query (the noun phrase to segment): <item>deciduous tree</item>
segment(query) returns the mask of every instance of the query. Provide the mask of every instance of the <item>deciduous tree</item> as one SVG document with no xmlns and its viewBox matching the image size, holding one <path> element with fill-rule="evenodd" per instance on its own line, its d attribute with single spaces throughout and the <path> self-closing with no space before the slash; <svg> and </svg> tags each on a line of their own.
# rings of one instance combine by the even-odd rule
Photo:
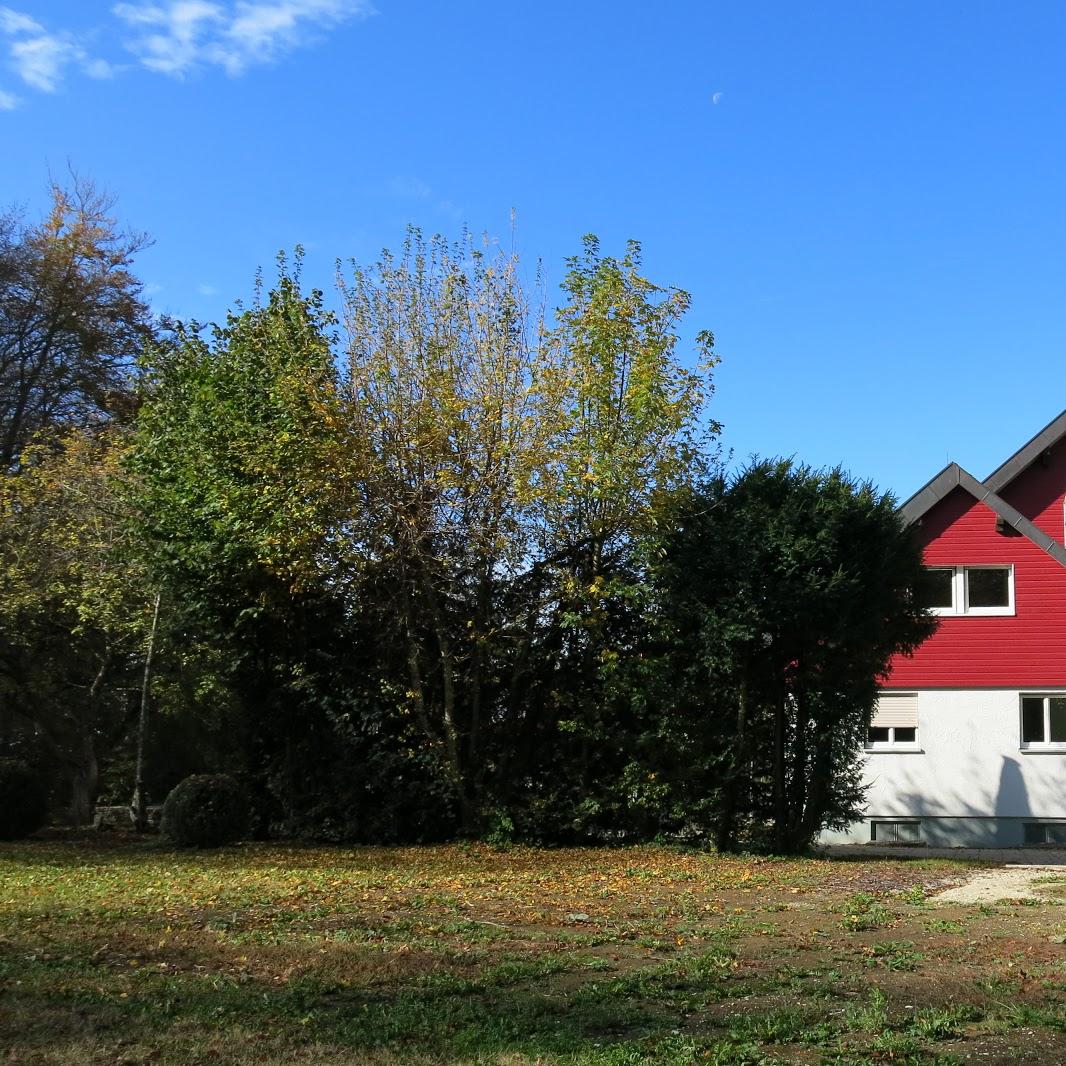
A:
<svg viewBox="0 0 1066 1066">
<path fill-rule="evenodd" d="M 702 445 L 716 427 L 701 420 L 712 360 L 710 335 L 700 334 L 695 365 L 687 368 L 676 356 L 676 325 L 689 303 L 684 292 L 659 288 L 639 275 L 639 247 L 631 243 L 623 260 L 602 257 L 594 237 L 586 240 L 584 257 L 572 260 L 555 324 L 547 329 L 540 294 L 524 292 L 515 256 L 465 240 L 456 245 L 412 233 L 399 258 L 390 256 L 342 281 L 347 331 L 347 413 L 366 463 L 362 480 L 364 574 L 388 574 L 374 587 L 389 594 L 389 616 L 409 712 L 442 757 L 467 832 L 482 828 L 490 808 L 524 803 L 549 779 L 592 788 L 591 777 L 557 761 L 575 754 L 569 738 L 580 732 L 579 748 L 587 753 L 592 733 L 610 728 L 603 715 L 605 677 L 632 606 L 645 567 L 639 551 L 655 523 L 656 500 L 698 471 Z M 570 730 L 561 744 L 560 721 Z"/>
<path fill-rule="evenodd" d="M 655 284 L 642 275 L 640 244 L 630 242 L 622 259 L 602 255 L 598 239 L 586 236 L 582 254 L 569 260 L 553 336 L 567 370 L 563 417 L 552 441 L 537 560 L 516 590 L 531 622 L 529 650 L 519 659 L 512 687 L 518 734 L 507 752 L 509 806 L 525 804 L 536 811 L 537 832 L 577 836 L 641 832 L 646 825 L 622 796 L 634 794 L 627 777 L 635 753 L 624 748 L 630 679 L 618 670 L 642 640 L 649 593 L 649 567 L 665 505 L 680 487 L 697 481 L 712 457 L 719 425 L 706 414 L 716 357 L 710 332 L 697 332 L 693 351 L 684 358 L 678 350 L 680 325 L 691 301 L 684 291 Z"/>
<path fill-rule="evenodd" d="M 404 666 L 403 699 L 429 745 L 439 750 L 466 831 L 474 831 L 492 748 L 484 735 L 502 723 L 502 676 L 517 632 L 501 598 L 504 589 L 534 563 L 543 531 L 546 496 L 555 491 L 550 479 L 565 414 L 568 376 L 561 351 L 545 331 L 541 314 L 522 289 L 516 257 L 465 239 L 455 245 L 411 231 L 399 259 L 387 254 L 368 270 L 353 264 L 351 276 L 341 280 L 347 330 L 346 413 L 366 464 L 358 476 L 362 509 L 358 538 L 368 572 L 389 575 L 375 586 L 389 595 L 389 627 Z"/>
<path fill-rule="evenodd" d="M 119 432 L 88 434 L 77 429 L 22 451 L 21 471 L 0 473 L 0 687 L 7 734 L 28 735 L 43 745 L 59 778 L 71 788 L 70 810 L 76 823 L 90 819 L 97 788 L 101 753 L 108 753 L 127 733 L 132 705 L 127 689 L 140 668 L 153 595 L 133 540 L 124 496 L 122 458 L 127 444 Z"/>
<path fill-rule="evenodd" d="M 69 188 L 52 183 L 50 208 L 40 223 L 28 224 L 14 211 L 0 217 L 0 467 L 8 469 L 39 430 L 96 426 L 118 414 L 129 415 L 135 362 L 151 332 L 151 315 L 143 299 L 143 287 L 132 271 L 134 256 L 149 243 L 144 235 L 122 231 L 113 215 L 114 201 L 87 180 L 75 178 Z"/>
<path fill-rule="evenodd" d="M 346 643 L 347 600 L 339 579 L 338 557 L 350 553 L 348 471 L 354 461 L 340 407 L 329 333 L 333 322 L 318 292 L 302 293 L 298 274 L 283 259 L 277 286 L 206 334 L 195 326 L 179 327 L 171 343 L 151 351 L 130 462 L 139 527 L 153 579 L 168 589 L 187 640 L 203 641 L 218 651 L 243 709 L 243 767 L 254 776 L 260 815 L 292 821 L 300 815 L 300 797 L 316 785 L 298 758 L 300 747 L 321 725 L 324 704 L 340 695 L 347 661 L 357 654 Z M 265 811 L 270 792 L 280 802 L 280 811 Z"/>
</svg>

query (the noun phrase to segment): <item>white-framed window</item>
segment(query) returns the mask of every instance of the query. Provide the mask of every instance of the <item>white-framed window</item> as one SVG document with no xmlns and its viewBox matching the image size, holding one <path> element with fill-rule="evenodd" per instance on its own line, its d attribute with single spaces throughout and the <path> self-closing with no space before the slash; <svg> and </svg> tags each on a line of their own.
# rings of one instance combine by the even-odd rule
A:
<svg viewBox="0 0 1066 1066">
<path fill-rule="evenodd" d="M 867 751 L 918 751 L 918 698 L 916 693 L 882 693 L 872 713 L 865 747 Z"/>
<path fill-rule="evenodd" d="M 966 615 L 971 616 L 1010 615 L 1015 613 L 1013 565 L 994 565 L 931 566 L 926 568 L 926 578 L 922 592 L 922 605 L 933 614 L 944 616 Z"/>
<path fill-rule="evenodd" d="M 868 731 L 867 748 L 874 749 L 883 746 L 889 746 L 906 745 L 912 747 L 917 744 L 917 727 L 881 727 L 871 725 Z"/>
<path fill-rule="evenodd" d="M 1021 722 L 1020 726 L 1021 748 L 1035 750 L 1057 750 L 1066 751 L 1066 693 L 1034 693 L 1021 695 Z"/>
</svg>

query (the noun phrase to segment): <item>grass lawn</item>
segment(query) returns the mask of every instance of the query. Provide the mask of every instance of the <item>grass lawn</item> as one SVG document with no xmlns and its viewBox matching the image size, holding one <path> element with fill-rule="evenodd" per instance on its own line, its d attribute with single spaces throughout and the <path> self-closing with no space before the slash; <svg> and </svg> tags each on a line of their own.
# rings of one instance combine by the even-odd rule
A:
<svg viewBox="0 0 1066 1066">
<path fill-rule="evenodd" d="M 1059 900 L 978 906 L 934 905 L 927 894 L 968 869 L 956 861 L 732 859 L 660 848 L 497 851 L 478 846 L 407 848 L 307 848 L 252 845 L 205 853 L 168 851 L 156 842 L 105 838 L 0 844 L 0 1063 L 124 1064 L 573 1063 L 831 1063 L 1066 1062 L 1066 913 Z"/>
</svg>

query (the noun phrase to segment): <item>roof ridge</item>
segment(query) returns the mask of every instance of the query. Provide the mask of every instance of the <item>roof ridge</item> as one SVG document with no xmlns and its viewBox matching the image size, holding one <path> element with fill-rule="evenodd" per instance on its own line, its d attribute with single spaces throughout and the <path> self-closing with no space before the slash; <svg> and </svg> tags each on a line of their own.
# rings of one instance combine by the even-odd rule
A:
<svg viewBox="0 0 1066 1066">
<path fill-rule="evenodd" d="M 900 507 L 900 513 L 907 525 L 913 524 L 956 488 L 962 488 L 977 500 L 987 506 L 1010 526 L 1066 568 L 1066 547 L 1055 540 L 1000 497 L 987 483 L 980 482 L 956 463 L 952 462 Z"/>
<path fill-rule="evenodd" d="M 962 468 L 956 462 L 950 462 L 909 498 L 901 504 L 899 509 L 906 523 L 910 524 L 922 516 L 937 502 L 959 485 Z"/>
<path fill-rule="evenodd" d="M 998 467 L 984 480 L 984 484 L 997 493 L 1013 480 L 1033 462 L 1036 458 L 1066 434 L 1066 410 L 1064 410 Z"/>
</svg>

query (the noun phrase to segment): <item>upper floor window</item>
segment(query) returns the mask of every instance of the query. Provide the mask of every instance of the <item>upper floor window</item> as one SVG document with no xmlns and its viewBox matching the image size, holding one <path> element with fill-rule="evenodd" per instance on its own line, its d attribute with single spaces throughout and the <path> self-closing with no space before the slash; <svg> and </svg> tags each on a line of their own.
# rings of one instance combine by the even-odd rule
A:
<svg viewBox="0 0 1066 1066">
<path fill-rule="evenodd" d="M 927 568 L 922 595 L 922 605 L 937 615 L 1005 615 L 1014 613 L 1014 582 L 1013 565 L 999 566 L 960 566 Z"/>
</svg>

